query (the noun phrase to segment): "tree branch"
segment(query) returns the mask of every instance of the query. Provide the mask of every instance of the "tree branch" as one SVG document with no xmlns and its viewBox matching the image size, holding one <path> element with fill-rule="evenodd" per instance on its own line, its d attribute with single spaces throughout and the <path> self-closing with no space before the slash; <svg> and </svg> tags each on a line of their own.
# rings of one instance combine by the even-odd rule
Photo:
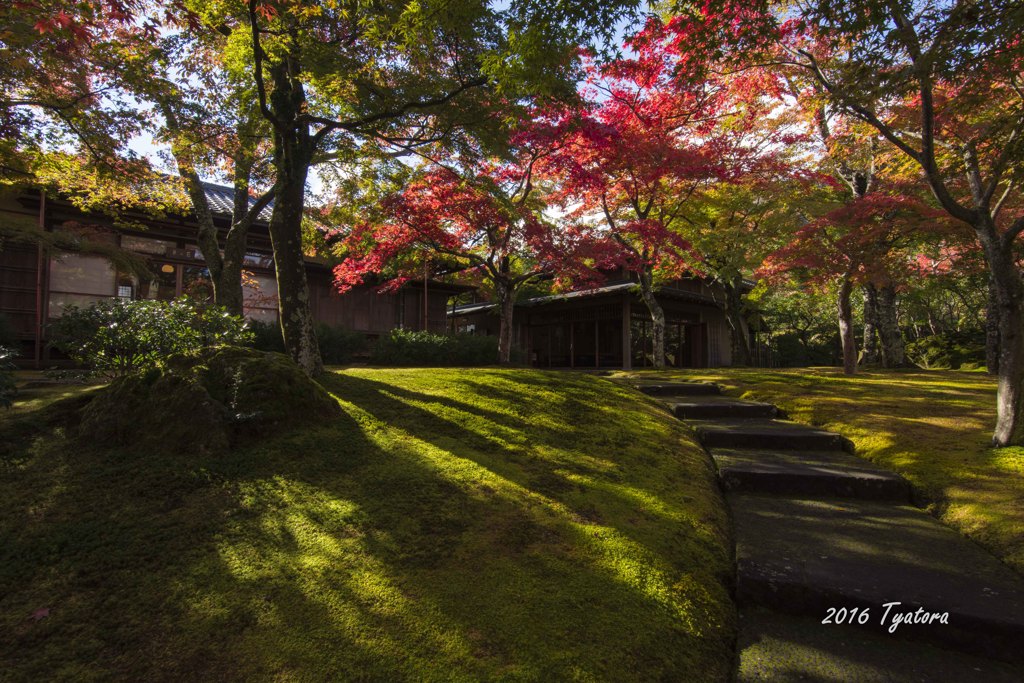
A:
<svg viewBox="0 0 1024 683">
<path fill-rule="evenodd" d="M 260 110 L 263 116 L 274 125 L 275 129 L 282 130 L 282 124 L 269 108 L 267 102 L 266 89 L 263 74 L 263 62 L 265 55 L 260 42 L 260 32 L 256 10 L 257 0 L 248 0 L 248 13 L 250 24 L 254 59 L 253 68 L 257 91 Z"/>
</svg>

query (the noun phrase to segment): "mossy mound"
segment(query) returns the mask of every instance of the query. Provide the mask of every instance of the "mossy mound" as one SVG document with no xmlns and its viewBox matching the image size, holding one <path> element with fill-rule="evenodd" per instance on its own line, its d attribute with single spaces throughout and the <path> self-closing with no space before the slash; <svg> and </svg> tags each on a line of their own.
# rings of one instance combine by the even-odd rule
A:
<svg viewBox="0 0 1024 683">
<path fill-rule="evenodd" d="M 257 437 L 287 432 L 299 427 L 319 424 L 341 415 L 339 405 L 321 386 L 306 376 L 297 365 L 284 355 L 237 347 L 220 347 L 195 354 L 170 357 L 162 369 L 117 380 L 100 393 L 83 409 L 80 436 L 94 443 L 113 446 L 140 445 L 161 450 L 219 452 Z"/>
</svg>

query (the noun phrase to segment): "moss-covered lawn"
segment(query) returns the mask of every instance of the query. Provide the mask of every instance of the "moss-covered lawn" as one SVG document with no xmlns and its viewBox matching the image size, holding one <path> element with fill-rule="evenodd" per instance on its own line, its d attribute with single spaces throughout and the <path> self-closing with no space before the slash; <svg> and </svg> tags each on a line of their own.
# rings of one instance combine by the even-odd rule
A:
<svg viewBox="0 0 1024 683">
<path fill-rule="evenodd" d="M 848 378 L 835 368 L 773 370 L 751 369 L 725 369 L 665 372 L 663 376 L 716 381 L 733 395 L 773 402 L 786 411 L 791 419 L 831 429 L 853 439 L 859 455 L 898 472 L 912 482 L 922 499 L 941 520 L 969 535 L 1019 571 L 1024 572 L 1024 448 L 992 449 L 989 445 L 995 418 L 995 380 L 984 374 L 950 371 L 865 371 Z"/>
<path fill-rule="evenodd" d="M 652 402 L 598 377 L 519 370 L 359 370 L 334 372 L 322 381 L 344 408 L 344 417 L 319 429 L 287 435 L 213 459 L 179 452 L 114 452 L 68 440 L 57 426 L 50 437 L 26 439 L 8 451 L 0 473 L 0 675 L 5 680 L 627 680 L 722 680 L 728 677 L 734 628 L 728 525 L 709 462 L 685 429 Z M 44 409 L 39 405 L 4 417 L 0 432 Z"/>
</svg>

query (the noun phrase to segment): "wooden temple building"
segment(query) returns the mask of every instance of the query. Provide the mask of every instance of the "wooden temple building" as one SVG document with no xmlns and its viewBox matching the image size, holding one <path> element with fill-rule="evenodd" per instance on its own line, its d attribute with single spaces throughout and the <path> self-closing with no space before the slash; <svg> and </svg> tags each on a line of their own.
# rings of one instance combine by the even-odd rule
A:
<svg viewBox="0 0 1024 683">
<path fill-rule="evenodd" d="M 513 315 L 513 341 L 530 366 L 554 368 L 617 368 L 628 369 L 654 366 L 650 315 L 639 294 L 638 285 L 625 273 L 620 273 L 602 286 L 594 289 L 529 299 L 517 303 Z M 665 348 L 666 366 L 682 368 L 727 366 L 731 364 L 731 337 L 726 317 L 715 300 L 722 301 L 722 293 L 701 279 L 687 277 L 658 288 L 656 296 L 666 315 Z M 476 303 L 453 307 L 450 316 L 457 331 L 497 335 L 499 323 L 494 304 Z"/>
<path fill-rule="evenodd" d="M 91 240 L 103 240 L 144 257 L 154 277 L 143 282 L 135 275 L 119 272 L 106 257 L 73 253 L 48 255 L 38 245 L 9 239 L 0 241 L 0 312 L 14 332 L 24 366 L 47 367 L 57 358 L 46 343 L 46 322 L 61 315 L 64 305 L 85 306 L 105 298 L 172 299 L 183 294 L 209 275 L 196 242 L 197 226 L 192 216 L 170 216 L 158 219 L 143 215 L 127 216 L 139 229 L 116 227 L 108 216 L 85 214 L 69 202 L 37 191 L 0 194 L 0 223 L 31 223 L 45 231 L 87 231 Z M 367 285 L 340 295 L 332 285 L 332 272 L 325 262 L 308 257 L 307 270 L 313 314 L 320 322 L 362 332 L 372 339 L 396 328 L 427 329 L 443 334 L 447 329 L 447 305 L 450 297 L 473 288 L 439 282 L 410 282 L 397 292 L 384 294 Z M 263 321 L 277 320 L 277 290 L 268 227 L 271 209 L 264 209 L 250 231 L 244 265 L 248 275 L 244 291 L 246 317 Z M 208 183 L 205 188 L 217 224 L 226 232 L 230 222 L 233 189 Z"/>
<path fill-rule="evenodd" d="M 105 298 L 172 299 L 192 290 L 209 275 L 196 242 L 197 226 L 193 216 L 128 216 L 130 228 L 101 215 L 85 214 L 68 201 L 33 190 L 0 194 L 0 224 L 29 224 L 45 231 L 87 231 L 91 240 L 100 239 L 145 258 L 152 276 L 141 282 L 138 276 L 121 272 L 103 256 L 79 254 L 48 254 L 36 244 L 9 239 L 0 242 L 0 314 L 14 331 L 23 366 L 47 367 L 60 358 L 46 343 L 47 323 L 60 315 L 65 305 L 85 306 Z M 524 300 L 514 310 L 514 346 L 527 365 L 550 368 L 639 368 L 653 365 L 650 316 L 628 274 L 620 272 L 600 288 Z M 493 304 L 484 302 L 450 306 L 457 296 L 464 296 L 474 288 L 431 280 L 411 281 L 395 293 L 382 293 L 372 286 L 363 286 L 340 295 L 332 284 L 332 273 L 326 261 L 306 259 L 313 315 L 323 323 L 365 333 L 371 339 L 397 328 L 498 335 L 498 320 Z M 715 302 L 722 297 L 707 282 L 694 278 L 678 280 L 660 288 L 656 295 L 666 313 L 666 362 L 669 367 L 711 367 L 731 364 L 731 339 L 725 316 Z M 266 208 L 250 231 L 246 256 L 245 316 L 268 323 L 277 319 L 277 291 L 268 228 L 270 209 Z M 226 232 L 230 222 L 233 189 L 207 183 L 206 192 L 217 224 Z"/>
</svg>

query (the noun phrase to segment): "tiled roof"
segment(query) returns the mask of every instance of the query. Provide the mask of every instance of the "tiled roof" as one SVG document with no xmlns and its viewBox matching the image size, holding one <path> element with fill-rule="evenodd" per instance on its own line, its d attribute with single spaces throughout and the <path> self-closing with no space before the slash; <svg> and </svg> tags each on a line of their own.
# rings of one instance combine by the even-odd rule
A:
<svg viewBox="0 0 1024 683">
<path fill-rule="evenodd" d="M 537 306 L 580 298 L 594 297 L 632 291 L 639 287 L 635 282 L 618 282 L 595 288 L 547 296 L 537 297 L 518 302 L 516 306 Z M 704 294 L 668 287 L 661 287 L 656 290 L 657 295 L 703 304 L 715 304 L 714 298 Z M 455 306 L 449 315 L 459 316 L 473 314 L 496 308 L 495 303 L 485 302 Z"/>
<path fill-rule="evenodd" d="M 206 182 L 202 182 L 212 213 L 231 217 L 233 211 L 234 193 L 235 188 Z M 269 223 L 272 213 L 273 199 L 259 212 L 258 221 Z M 255 199 L 250 196 L 249 203 L 250 208 L 255 203 Z"/>
</svg>

